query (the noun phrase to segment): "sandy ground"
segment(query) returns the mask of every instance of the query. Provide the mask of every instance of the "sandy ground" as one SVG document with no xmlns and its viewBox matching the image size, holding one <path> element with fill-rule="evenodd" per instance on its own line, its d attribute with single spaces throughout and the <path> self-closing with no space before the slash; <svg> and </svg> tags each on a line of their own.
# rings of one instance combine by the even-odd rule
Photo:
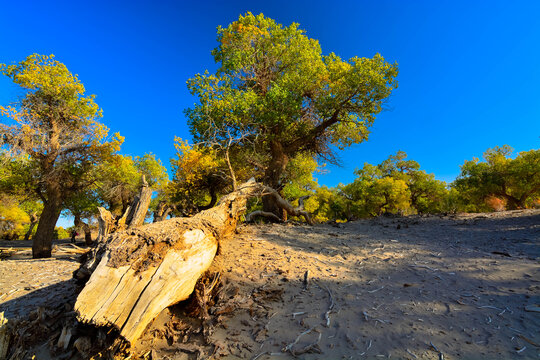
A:
<svg viewBox="0 0 540 360">
<path fill-rule="evenodd" d="M 0 248 L 10 248 L 18 250 L 16 254 L 0 262 L 0 312 L 4 312 L 7 319 L 23 318 L 38 307 L 49 307 L 53 304 L 60 305 L 75 299 L 75 282 L 73 278 L 73 272 L 80 267 L 77 255 L 68 255 L 57 251 L 55 246 L 70 247 L 70 240 L 61 240 L 53 242 L 53 257 L 48 259 L 31 259 L 31 241 L 0 241 Z M 82 242 L 78 242 L 78 246 L 84 246 Z"/>
<path fill-rule="evenodd" d="M 367 359 L 391 358 L 406 359 L 540 359 L 540 353 L 540 225 L 540 210 L 526 210 L 513 212 L 435 217 L 380 218 L 336 225 L 265 225 L 243 226 L 236 237 L 223 243 L 211 270 L 221 272 L 226 292 L 226 303 L 209 310 L 217 322 L 207 344 L 200 344 L 206 354 L 201 358 L 248 359 Z M 24 259 L 0 261 L 0 293 L 5 294 L 14 289 L 24 289 L 0 300 L 0 309 L 11 316 L 35 306 L 29 299 L 47 299 L 52 290 L 60 303 L 73 295 L 68 274 L 78 266 L 71 259 L 35 260 Z M 143 353 L 152 348 L 151 359 L 194 359 L 196 351 L 188 345 L 196 341 L 193 335 L 182 335 L 182 331 L 190 326 L 171 309 L 164 311 L 135 348 Z M 155 333 L 162 331 L 164 322 L 176 332 L 162 340 Z"/>
</svg>

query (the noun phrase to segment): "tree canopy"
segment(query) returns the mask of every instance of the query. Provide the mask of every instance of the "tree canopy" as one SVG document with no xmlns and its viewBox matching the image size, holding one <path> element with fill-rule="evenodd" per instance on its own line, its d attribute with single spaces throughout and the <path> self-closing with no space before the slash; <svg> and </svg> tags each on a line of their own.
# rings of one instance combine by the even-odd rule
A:
<svg viewBox="0 0 540 360">
<path fill-rule="evenodd" d="M 377 54 L 372 58 L 356 57 L 344 60 L 334 53 L 323 55 L 318 41 L 310 38 L 294 23 L 289 26 L 283 26 L 261 14 L 256 15 L 248 13 L 226 27 L 219 27 L 217 33 L 218 46 L 211 52 L 219 66 L 215 74 L 204 72 L 188 80 L 188 87 L 198 100 L 194 107 L 186 110 L 191 131 L 195 142 L 204 142 L 217 137 L 224 141 L 228 138 L 238 138 L 242 134 L 245 143 L 255 144 L 254 148 L 266 155 L 263 182 L 277 189 L 281 188 L 284 174 L 289 160 L 299 153 L 304 153 L 335 161 L 334 147 L 342 149 L 352 144 L 366 140 L 376 115 L 383 109 L 383 104 L 397 86 L 397 65 L 387 63 L 381 55 Z"/>
<path fill-rule="evenodd" d="M 512 160 L 513 149 L 507 145 L 492 148 L 484 152 L 484 162 L 476 158 L 465 162 L 461 167 L 461 172 L 454 184 L 468 203 L 482 204 L 491 196 L 499 197 L 505 201 L 507 208 L 512 209 L 525 208 L 540 198 L 540 150 L 532 150 L 520 153 Z"/>
<path fill-rule="evenodd" d="M 115 134 L 112 139 L 107 139 L 108 129 L 97 120 L 103 115 L 92 95 L 86 95 L 84 85 L 63 64 L 55 60 L 53 55 L 49 56 L 33 54 L 20 63 L 12 65 L 0 64 L 0 72 L 26 91 L 25 97 L 14 106 L 0 106 L 1 114 L 10 119 L 12 123 L 0 124 L 1 145 L 7 148 L 12 155 L 23 155 L 28 156 L 35 181 L 27 185 L 39 196 L 44 205 L 34 240 L 33 249 L 33 257 L 49 257 L 51 253 L 51 241 L 55 225 L 63 206 L 64 201 L 71 195 L 91 184 L 95 180 L 87 176 L 89 168 L 102 161 L 119 149 L 123 139 L 119 134 Z"/>
</svg>

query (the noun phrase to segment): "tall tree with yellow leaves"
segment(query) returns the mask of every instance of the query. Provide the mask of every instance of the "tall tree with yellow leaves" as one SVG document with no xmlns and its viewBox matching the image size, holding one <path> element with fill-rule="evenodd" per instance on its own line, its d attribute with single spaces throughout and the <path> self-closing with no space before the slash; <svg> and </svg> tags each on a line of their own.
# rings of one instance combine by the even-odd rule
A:
<svg viewBox="0 0 540 360">
<path fill-rule="evenodd" d="M 70 72 L 65 65 L 55 60 L 53 55 L 49 56 L 33 54 L 20 63 L 11 65 L 0 64 L 0 72 L 26 91 L 25 97 L 14 106 L 1 106 L 0 111 L 8 121 L 0 125 L 0 145 L 8 148 L 12 155 L 27 155 L 31 161 L 35 182 L 27 185 L 39 196 L 44 206 L 33 241 L 33 258 L 50 257 L 54 228 L 67 198 L 81 189 L 87 187 L 95 180 L 87 176 L 88 169 L 119 150 L 123 139 L 119 134 L 115 134 L 112 139 L 107 139 L 108 129 L 97 120 L 103 115 L 92 95 L 86 95 L 84 86 L 75 75 Z"/>
<path fill-rule="evenodd" d="M 289 26 L 283 26 L 262 14 L 256 15 L 248 13 L 226 27 L 219 27 L 217 34 L 218 45 L 213 52 L 214 59 L 220 66 L 215 74 L 199 74 L 188 81 L 188 88 L 198 99 L 198 103 L 186 112 L 195 142 L 203 142 L 216 135 L 215 127 L 224 138 L 236 138 L 238 133 L 252 134 L 252 139 L 243 139 L 266 156 L 267 160 L 264 165 L 264 183 L 275 189 L 281 189 L 289 160 L 301 153 L 333 160 L 335 147 L 341 149 L 366 140 L 376 116 L 382 109 L 385 101 L 397 86 L 397 64 L 389 64 L 379 53 L 371 58 L 355 57 L 345 60 L 333 53 L 323 55 L 318 41 L 310 38 L 294 23 Z M 264 197 L 265 211 L 279 212 L 274 197 Z"/>
</svg>

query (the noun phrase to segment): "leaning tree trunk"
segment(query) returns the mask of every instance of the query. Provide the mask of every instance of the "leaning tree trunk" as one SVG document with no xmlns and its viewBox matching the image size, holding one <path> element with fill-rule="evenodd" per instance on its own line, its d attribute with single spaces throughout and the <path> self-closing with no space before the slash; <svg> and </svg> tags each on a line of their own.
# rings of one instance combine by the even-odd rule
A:
<svg viewBox="0 0 540 360">
<path fill-rule="evenodd" d="M 24 240 L 29 240 L 31 235 L 34 228 L 37 224 L 39 219 L 36 212 L 35 212 L 30 215 L 30 224 L 28 230 L 25 235 Z"/>
<path fill-rule="evenodd" d="M 76 214 L 74 217 L 74 227 L 82 229 L 85 235 L 85 244 L 89 246 L 92 245 L 93 241 L 91 235 L 91 231 L 90 227 L 87 223 L 83 222 L 80 215 Z"/>
<path fill-rule="evenodd" d="M 164 201 L 160 201 L 157 206 L 155 212 L 154 210 L 153 219 L 153 223 L 162 221 L 166 219 L 173 209 L 171 206 Z"/>
<path fill-rule="evenodd" d="M 218 248 L 218 242 L 235 230 L 238 218 L 245 209 L 247 199 L 262 192 L 265 187 L 254 182 L 245 183 L 236 191 L 222 198 L 216 207 L 202 212 L 191 218 L 175 218 L 112 234 L 98 246 L 76 276 L 83 277 L 91 272 L 91 276 L 77 299 L 75 309 L 80 321 L 98 326 L 109 326 L 119 330 L 121 336 L 131 343 L 140 337 L 147 326 L 163 309 L 188 298 L 193 291 L 197 280 L 211 264 Z"/>
<path fill-rule="evenodd" d="M 62 209 L 61 206 L 62 202 L 60 196 L 54 192 L 48 192 L 49 198 L 44 204 L 44 207 L 39 220 L 36 232 L 33 238 L 32 249 L 32 254 L 34 259 L 41 258 L 49 258 L 52 254 L 52 242 L 54 235 L 54 230 Z"/>
</svg>

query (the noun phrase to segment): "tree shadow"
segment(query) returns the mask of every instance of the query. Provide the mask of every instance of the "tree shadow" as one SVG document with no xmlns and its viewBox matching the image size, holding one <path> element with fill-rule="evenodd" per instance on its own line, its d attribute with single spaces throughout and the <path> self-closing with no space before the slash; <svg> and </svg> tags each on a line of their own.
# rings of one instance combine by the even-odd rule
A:
<svg viewBox="0 0 540 360">
<path fill-rule="evenodd" d="M 257 227 L 256 234 L 281 248 L 296 250 L 307 259 L 313 259 L 310 264 L 321 269 L 339 267 L 353 259 L 355 268 L 342 274 L 328 274 L 317 279 L 308 291 L 300 285 L 286 288 L 283 304 L 296 303 L 296 313 L 307 312 L 295 318 L 289 313 L 280 312 L 280 305 L 272 306 L 277 313 L 268 324 L 270 331 L 279 334 L 279 329 L 294 329 L 298 335 L 315 325 L 318 330 L 294 346 L 299 350 L 322 334 L 319 344 L 323 354 L 303 354 L 304 359 L 341 358 L 438 358 L 440 351 L 446 359 L 459 358 L 537 358 L 540 339 L 540 318 L 538 313 L 524 311 L 526 306 L 540 303 L 540 268 L 537 263 L 540 253 L 540 213 L 512 218 L 475 218 L 471 219 L 430 217 L 386 218 L 344 224 L 338 228 L 325 225 L 311 227 L 275 225 Z M 270 344 L 263 343 L 261 352 L 275 353 L 281 351 L 283 342 L 295 340 L 275 337 Z M 329 293 L 333 294 L 337 309 L 329 316 L 332 320 L 329 327 L 324 326 L 324 315 L 330 303 Z M 257 286 L 270 286 L 266 277 Z M 260 359 L 273 358 L 263 354 Z"/>
<path fill-rule="evenodd" d="M 79 289 L 75 279 L 63 281 L 41 288 L 4 302 L 0 303 L 0 312 L 4 312 L 5 317 L 9 319 L 14 319 L 19 318 L 23 319 L 27 317 L 34 311 L 40 307 L 52 309 L 62 309 L 67 312 L 72 311 Z"/>
</svg>

